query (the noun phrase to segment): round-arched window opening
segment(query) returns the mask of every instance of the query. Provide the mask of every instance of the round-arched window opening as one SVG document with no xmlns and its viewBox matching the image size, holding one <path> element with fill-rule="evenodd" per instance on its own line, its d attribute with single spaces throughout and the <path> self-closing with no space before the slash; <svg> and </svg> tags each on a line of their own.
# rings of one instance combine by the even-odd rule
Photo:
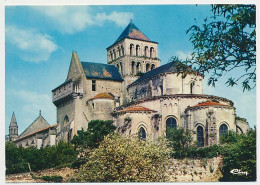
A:
<svg viewBox="0 0 260 185">
<path fill-rule="evenodd" d="M 203 147 L 204 145 L 204 131 L 202 126 L 198 126 L 197 129 L 197 143 L 199 147 Z"/>
<path fill-rule="evenodd" d="M 192 82 L 190 85 L 190 94 L 194 94 L 194 90 L 195 82 Z"/>
<path fill-rule="evenodd" d="M 226 124 L 222 124 L 219 128 L 219 137 L 220 137 L 224 134 L 228 133 L 228 128 Z"/>
<path fill-rule="evenodd" d="M 139 139 L 145 140 L 146 138 L 146 132 L 144 128 L 142 127 L 141 126 L 138 132 L 138 135 Z"/>
<path fill-rule="evenodd" d="M 172 128 L 176 128 L 177 126 L 177 122 L 175 118 L 171 117 L 167 119 L 166 122 L 166 138 L 169 139 L 170 133 L 169 133 Z"/>
</svg>

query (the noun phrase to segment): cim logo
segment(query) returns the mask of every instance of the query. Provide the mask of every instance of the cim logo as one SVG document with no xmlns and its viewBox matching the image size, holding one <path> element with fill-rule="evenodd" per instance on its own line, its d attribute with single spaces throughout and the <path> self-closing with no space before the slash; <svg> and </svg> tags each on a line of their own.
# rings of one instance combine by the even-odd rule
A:
<svg viewBox="0 0 260 185">
<path fill-rule="evenodd" d="M 235 175 L 246 175 L 246 176 L 250 173 L 246 172 L 243 172 L 239 169 L 233 169 L 229 172 Z"/>
</svg>

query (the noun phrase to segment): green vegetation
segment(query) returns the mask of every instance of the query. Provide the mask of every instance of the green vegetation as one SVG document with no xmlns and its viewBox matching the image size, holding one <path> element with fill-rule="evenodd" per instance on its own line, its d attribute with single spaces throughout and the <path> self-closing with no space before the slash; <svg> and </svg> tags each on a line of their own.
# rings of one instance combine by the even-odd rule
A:
<svg viewBox="0 0 260 185">
<path fill-rule="evenodd" d="M 239 135 L 231 132 L 225 136 L 224 136 L 222 140 L 224 148 L 225 149 L 223 153 L 224 159 L 224 164 L 222 170 L 223 178 L 219 179 L 222 181 L 256 181 L 256 129 L 252 129 L 254 130 L 250 130 L 247 134 L 243 134 Z M 229 172 L 233 169 L 238 169 L 242 171 L 240 172 L 248 172 L 248 175 L 234 175 Z"/>
<path fill-rule="evenodd" d="M 32 178 L 35 179 L 41 179 L 45 181 L 50 182 L 58 183 L 63 181 L 63 177 L 61 176 L 47 176 L 37 177 L 32 174 L 34 173 L 31 173 Z"/>
<path fill-rule="evenodd" d="M 87 163 L 81 166 L 78 173 L 73 177 L 73 181 L 80 182 L 158 182 L 165 181 L 166 179 L 165 173 L 168 156 L 168 151 L 167 146 L 165 140 L 158 141 L 154 143 L 149 141 L 142 141 L 137 138 L 133 137 L 125 137 L 115 134 L 110 134 L 101 142 L 98 148 L 96 148 L 89 152 L 87 156 Z"/>
<path fill-rule="evenodd" d="M 222 156 L 224 160 L 222 171 L 223 176 L 220 181 L 256 181 L 256 129 L 252 129 L 246 134 L 238 134 L 232 131 L 221 136 L 220 141 L 221 145 L 216 145 L 205 147 L 198 147 L 197 144 L 192 142 L 193 134 L 191 131 L 181 128 L 167 129 L 167 139 L 162 139 L 152 142 L 147 139 L 146 141 L 140 140 L 136 137 L 126 137 L 112 133 L 115 129 L 111 121 L 104 121 L 96 120 L 90 123 L 87 131 L 80 130 L 78 135 L 73 138 L 74 146 L 70 143 L 61 142 L 56 146 L 39 149 L 33 148 L 19 148 L 10 142 L 6 143 L 6 174 L 29 172 L 28 163 L 30 164 L 32 171 L 42 170 L 48 168 L 54 168 L 58 169 L 66 166 L 71 167 L 78 168 L 78 173 L 70 180 L 73 182 L 160 182 L 167 181 L 165 174 L 166 167 L 169 157 L 180 159 L 186 158 L 201 159 L 201 166 L 206 168 L 208 159 L 213 157 Z M 234 175 L 229 172 L 233 169 L 238 169 L 249 174 L 247 175 Z M 41 177 L 50 182 L 60 182 L 60 177 Z M 209 171 L 213 173 L 215 169 L 210 166 Z"/>
<path fill-rule="evenodd" d="M 181 158 L 179 159 L 188 158 L 202 158 L 202 166 L 206 168 L 207 159 L 212 157 L 223 156 L 224 162 L 222 170 L 223 176 L 220 181 L 256 181 L 256 129 L 252 129 L 246 134 L 238 134 L 232 131 L 228 133 L 221 136 L 220 141 L 221 145 L 214 145 L 206 147 L 197 147 L 197 145 L 191 142 L 192 132 L 186 131 L 182 128 L 176 128 L 168 130 L 169 147 L 171 148 L 171 156 L 175 158 Z M 233 169 L 239 169 L 243 172 L 248 172 L 248 175 L 234 175 L 229 172 Z M 210 171 L 214 171 L 213 167 Z"/>
<path fill-rule="evenodd" d="M 188 148 L 191 146 L 192 142 L 192 138 L 191 131 L 187 130 L 184 130 L 184 128 L 173 128 L 167 127 L 166 132 L 167 139 L 169 140 L 169 146 L 173 149 L 171 153 L 171 156 L 173 156 L 176 158 L 183 158 L 187 156 L 188 154 Z"/>
<path fill-rule="evenodd" d="M 7 142 L 6 145 L 6 174 L 20 173 L 25 172 L 29 172 L 29 170 L 28 163 L 29 163 L 32 171 L 43 170 L 41 169 L 51 168 L 56 166 L 68 164 L 76 160 L 76 153 L 73 147 L 70 143 L 61 142 L 56 146 L 48 147 L 39 149 L 33 148 L 35 147 L 23 148 L 18 148 L 15 144 L 11 142 Z"/>
<path fill-rule="evenodd" d="M 237 85 L 240 81 L 244 90 L 250 90 L 255 87 L 256 81 L 256 6 L 248 4 L 239 4 L 235 5 L 212 5 L 212 10 L 213 16 L 205 18 L 204 22 L 201 26 L 195 25 L 191 26 L 187 31 L 190 36 L 190 40 L 194 49 L 191 60 L 186 64 L 189 64 L 197 71 L 203 74 L 208 72 L 211 73 L 208 83 L 214 85 L 219 78 L 233 70 L 240 69 L 238 75 L 233 75 L 226 83 L 230 86 Z"/>
<path fill-rule="evenodd" d="M 109 134 L 109 133 L 114 131 L 117 128 L 113 125 L 113 121 L 111 120 L 104 121 L 102 120 L 93 120 L 89 122 L 87 131 L 81 130 L 77 131 L 77 135 L 74 136 L 71 142 L 73 144 L 78 148 L 94 148 L 98 147 L 99 143 L 100 142 L 105 138 L 103 137 Z"/>
</svg>

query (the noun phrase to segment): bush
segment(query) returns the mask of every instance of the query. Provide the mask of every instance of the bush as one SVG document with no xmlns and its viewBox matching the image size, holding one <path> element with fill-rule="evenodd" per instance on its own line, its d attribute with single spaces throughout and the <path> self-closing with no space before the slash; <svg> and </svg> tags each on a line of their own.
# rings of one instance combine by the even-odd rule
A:
<svg viewBox="0 0 260 185">
<path fill-rule="evenodd" d="M 168 150 L 165 141 L 159 141 L 155 143 L 148 141 L 142 141 L 137 138 L 131 137 L 125 137 L 115 134 L 110 134 L 101 142 L 98 148 L 94 149 L 90 152 L 86 158 L 87 160 L 86 164 L 82 165 L 77 174 L 73 177 L 73 181 L 82 182 L 159 182 L 167 180 L 165 174 L 168 155 Z"/>
<path fill-rule="evenodd" d="M 18 148 L 15 144 L 11 142 L 7 142 L 6 145 L 6 174 L 20 173 L 25 172 L 29 172 L 29 170 L 28 163 L 29 163 L 32 171 L 36 171 L 57 166 L 61 166 L 66 164 L 71 163 L 76 160 L 77 154 L 75 151 L 73 146 L 69 143 L 62 142 L 58 143 L 59 144 L 55 146 L 38 149 L 34 148 L 35 147 L 23 148 Z"/>
<path fill-rule="evenodd" d="M 114 131 L 117 128 L 113 125 L 113 121 L 111 120 L 104 121 L 102 120 L 93 120 L 89 122 L 87 131 L 81 130 L 77 131 L 77 135 L 74 136 L 71 142 L 73 144 L 77 147 L 75 148 L 84 148 L 88 147 L 90 148 L 94 148 L 98 147 L 99 143 L 100 142 L 105 138 L 103 137 Z"/>
<path fill-rule="evenodd" d="M 173 149 L 171 155 L 172 156 L 175 158 L 183 158 L 187 156 L 188 154 L 188 149 L 191 147 L 193 139 L 192 138 L 192 134 L 190 130 L 184 130 L 184 128 L 180 127 L 182 128 L 175 127 L 177 128 L 169 128 L 169 126 L 166 130 L 167 139 L 169 140 L 169 147 Z"/>
<path fill-rule="evenodd" d="M 237 136 L 235 139 L 236 142 L 232 143 L 226 143 L 225 148 L 223 153 L 224 157 L 224 164 L 222 170 L 223 177 L 219 180 L 222 181 L 256 181 L 256 130 L 254 129 L 255 130 L 251 130 L 246 134 L 242 134 Z M 248 172 L 248 175 L 234 175 L 229 172 L 233 169 L 239 169 L 243 172 Z"/>
</svg>

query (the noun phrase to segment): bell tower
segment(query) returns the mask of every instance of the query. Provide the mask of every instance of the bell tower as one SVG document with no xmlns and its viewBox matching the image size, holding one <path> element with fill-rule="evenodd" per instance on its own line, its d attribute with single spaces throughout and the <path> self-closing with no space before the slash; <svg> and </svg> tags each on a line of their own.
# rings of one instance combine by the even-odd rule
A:
<svg viewBox="0 0 260 185">
<path fill-rule="evenodd" d="M 9 128 L 9 137 L 10 141 L 14 141 L 18 139 L 18 127 L 14 112 L 13 112 Z"/>
<path fill-rule="evenodd" d="M 113 65 L 114 65 L 118 68 L 121 75 L 124 80 L 122 90 L 123 88 L 123 99 L 126 99 L 126 87 L 133 82 L 139 78 L 142 74 L 154 69 L 160 66 L 160 59 L 158 59 L 158 43 L 150 40 L 144 33 L 134 25 L 131 21 L 115 42 L 107 48 L 107 63 Z"/>
</svg>

